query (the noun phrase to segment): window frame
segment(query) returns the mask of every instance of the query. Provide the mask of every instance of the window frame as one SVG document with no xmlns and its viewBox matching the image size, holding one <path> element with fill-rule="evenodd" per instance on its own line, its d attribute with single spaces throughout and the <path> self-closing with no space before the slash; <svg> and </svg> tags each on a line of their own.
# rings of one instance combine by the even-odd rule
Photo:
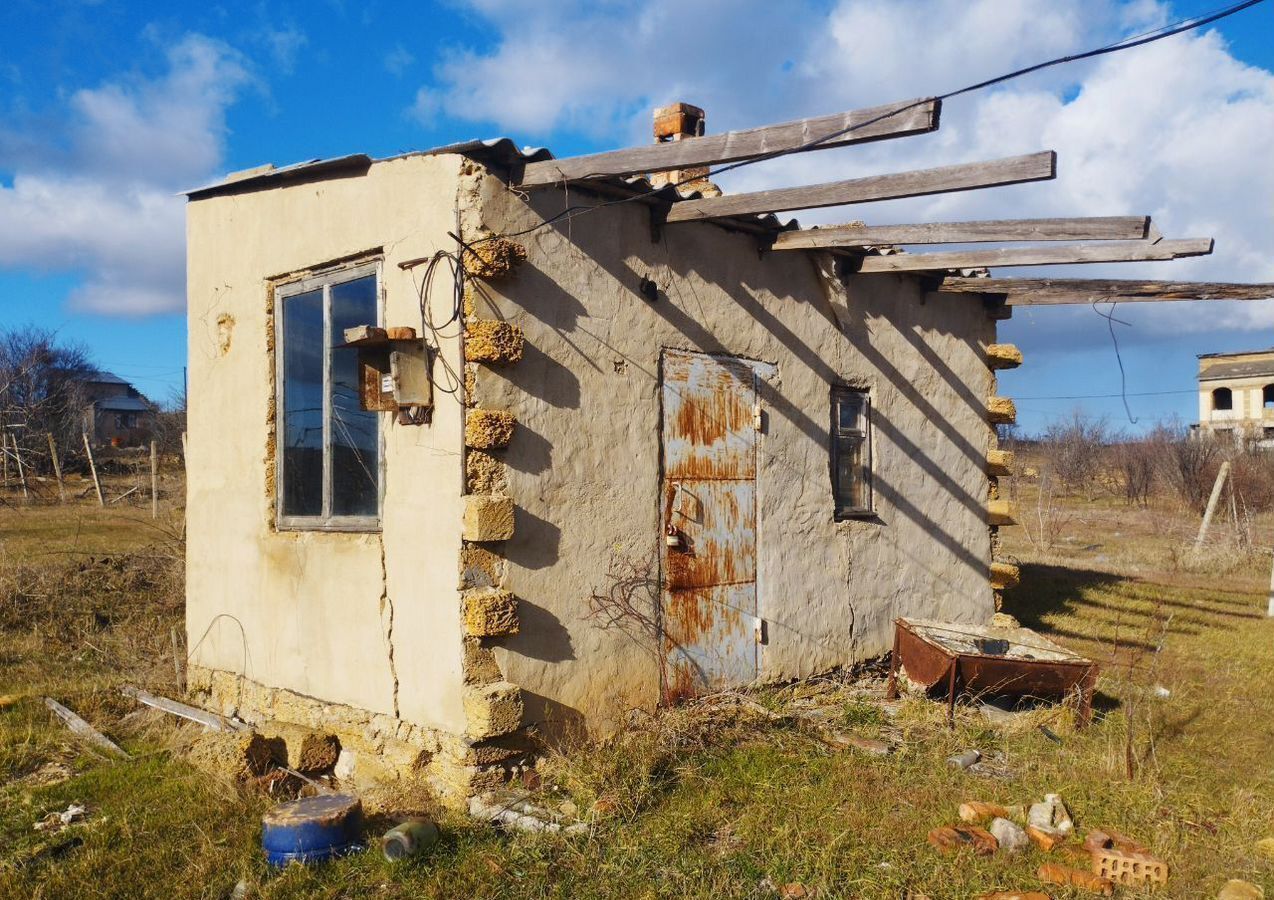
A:
<svg viewBox="0 0 1274 900">
<path fill-rule="evenodd" d="M 829 443 L 830 469 L 835 520 L 844 520 L 874 518 L 877 514 L 875 507 L 872 397 L 870 389 L 848 385 L 834 385 L 831 390 Z M 866 454 L 861 466 L 864 477 L 864 490 L 865 506 L 848 506 L 841 493 L 839 480 L 840 460 L 844 452 L 842 441 L 851 438 L 857 438 Z M 852 398 L 861 403 L 860 417 L 864 426 L 858 430 L 841 428 L 841 404 L 848 398 Z"/>
<path fill-rule="evenodd" d="M 273 287 L 275 403 L 274 446 L 275 485 L 274 509 L 276 530 L 283 531 L 378 532 L 382 529 L 385 488 L 385 433 L 380 416 L 376 415 L 377 449 L 377 507 L 375 516 L 324 515 L 310 516 L 285 515 L 284 510 L 284 489 L 286 474 L 286 455 L 280 446 L 283 435 L 283 418 L 286 408 L 286 381 L 284 375 L 284 303 L 288 298 L 320 289 L 323 293 L 323 320 L 324 342 L 323 369 L 323 464 L 322 509 L 330 511 L 332 507 L 331 438 L 332 351 L 337 347 L 332 330 L 330 291 L 331 287 L 370 276 L 375 277 L 376 321 L 368 324 L 382 327 L 385 315 L 385 297 L 383 275 L 383 257 L 313 272 L 297 279 L 276 282 Z"/>
</svg>

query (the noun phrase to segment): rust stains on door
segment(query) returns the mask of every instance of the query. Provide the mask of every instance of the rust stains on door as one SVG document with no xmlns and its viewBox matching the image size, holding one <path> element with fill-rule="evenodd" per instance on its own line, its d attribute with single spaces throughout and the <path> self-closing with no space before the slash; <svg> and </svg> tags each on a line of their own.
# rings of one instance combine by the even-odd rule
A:
<svg viewBox="0 0 1274 900">
<path fill-rule="evenodd" d="M 757 452 L 757 378 L 773 370 L 771 366 L 731 357 L 665 349 L 662 360 L 663 527 L 665 532 L 662 599 L 663 691 L 665 702 L 754 680 L 758 670 L 756 630 Z"/>
</svg>

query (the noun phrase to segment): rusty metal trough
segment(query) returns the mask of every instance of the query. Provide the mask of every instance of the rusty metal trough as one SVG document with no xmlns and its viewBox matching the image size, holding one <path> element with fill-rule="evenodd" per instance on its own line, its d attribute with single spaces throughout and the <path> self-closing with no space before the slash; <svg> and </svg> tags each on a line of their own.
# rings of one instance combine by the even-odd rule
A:
<svg viewBox="0 0 1274 900">
<path fill-rule="evenodd" d="M 929 690 L 945 688 L 948 706 L 948 722 L 953 721 L 955 700 L 961 691 L 978 694 L 1065 698 L 1075 692 L 1078 701 L 1077 724 L 1083 728 L 1091 719 L 1092 699 L 1099 666 L 1027 628 L 1003 628 L 901 618 L 895 620 L 895 636 L 887 694 L 891 699 L 897 696 L 897 676 L 900 665 L 910 680 Z"/>
</svg>

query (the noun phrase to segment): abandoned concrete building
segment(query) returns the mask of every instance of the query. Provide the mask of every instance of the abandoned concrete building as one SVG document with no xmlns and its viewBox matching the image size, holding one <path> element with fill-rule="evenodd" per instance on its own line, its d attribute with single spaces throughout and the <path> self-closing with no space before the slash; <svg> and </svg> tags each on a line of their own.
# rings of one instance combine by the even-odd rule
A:
<svg viewBox="0 0 1274 900">
<path fill-rule="evenodd" d="M 501 141 L 475 142 L 377 160 L 360 155 L 241 173 L 189 194 L 188 674 L 192 690 L 208 707 L 254 721 L 275 719 L 336 732 L 356 764 L 417 772 L 445 797 L 462 797 L 517 771 L 540 739 L 574 729 L 600 734 L 622 726 L 627 712 L 726 687 L 809 676 L 887 653 L 898 616 L 984 624 L 1017 570 L 996 554 L 995 528 L 1013 519 L 996 483 L 1013 462 L 996 444 L 996 424 L 1014 421 L 1013 401 L 997 394 L 996 371 L 1022 361 L 995 333 L 1015 305 L 1269 295 L 1269 287 L 961 277 L 987 266 L 1158 259 L 1209 252 L 1211 241 L 1163 241 L 1145 216 L 801 229 L 778 212 L 1051 179 L 1053 153 L 745 194 L 722 195 L 708 180 L 713 165 L 936 130 L 939 102 L 924 100 L 721 135 L 704 135 L 702 111 L 684 104 L 658 111 L 655 144 L 564 160 Z M 1018 248 L 901 253 L 899 246 L 1027 241 Z"/>
<path fill-rule="evenodd" d="M 1198 431 L 1205 435 L 1263 447 L 1274 447 L 1274 349 L 1269 350 L 1203 354 L 1198 357 L 1199 413 Z"/>
</svg>

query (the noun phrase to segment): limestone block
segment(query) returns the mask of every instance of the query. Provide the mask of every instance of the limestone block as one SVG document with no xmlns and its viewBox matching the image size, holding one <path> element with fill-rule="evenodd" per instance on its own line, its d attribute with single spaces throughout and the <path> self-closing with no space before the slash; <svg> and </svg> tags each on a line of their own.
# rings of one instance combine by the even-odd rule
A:
<svg viewBox="0 0 1274 900">
<path fill-rule="evenodd" d="M 990 568 L 990 579 L 992 588 L 996 590 L 1003 590 L 1017 586 L 1020 582 L 1020 570 L 1016 565 L 1000 562 L 993 562 Z"/>
<path fill-rule="evenodd" d="M 468 492 L 476 494 L 502 494 L 507 492 L 508 482 L 506 467 L 502 460 L 480 449 L 470 449 L 465 458 L 466 481 Z"/>
<path fill-rule="evenodd" d="M 1015 506 L 1010 500 L 994 499 L 987 502 L 987 520 L 989 525 L 996 526 L 1005 526 L 1015 524 Z"/>
<path fill-rule="evenodd" d="M 286 749 L 286 761 L 289 766 L 307 775 L 330 772 L 340 756 L 341 746 L 336 735 L 282 722 L 268 722 L 261 726 L 260 731 L 267 739 L 280 739 Z"/>
<path fill-rule="evenodd" d="M 496 320 L 476 320 L 466 323 L 465 346 L 465 361 L 500 364 L 515 363 L 522 359 L 524 348 L 524 334 L 519 326 Z"/>
<path fill-rule="evenodd" d="M 495 410 L 474 409 L 467 412 L 465 426 L 465 439 L 467 448 L 488 449 L 506 447 L 512 438 L 516 420 L 513 414 L 505 411 Z"/>
<path fill-rule="evenodd" d="M 463 700 L 467 723 L 467 733 L 471 738 L 482 739 L 494 737 L 512 732 L 521 726 L 524 709 L 520 688 L 509 682 L 498 682 L 494 684 L 466 689 Z"/>
<path fill-rule="evenodd" d="M 483 645 L 478 638 L 465 638 L 464 643 L 464 651 L 462 663 L 463 678 L 466 685 L 483 685 L 503 680 L 503 675 L 492 649 Z"/>
<path fill-rule="evenodd" d="M 987 474 L 991 476 L 1011 476 L 1014 459 L 1013 452 L 1004 450 L 992 449 L 987 452 Z"/>
<path fill-rule="evenodd" d="M 987 400 L 988 421 L 993 424 L 1014 424 L 1016 420 L 1016 408 L 1012 399 L 1004 397 L 992 397 Z"/>
<path fill-rule="evenodd" d="M 476 241 L 467 247 L 463 257 L 463 264 L 467 274 L 488 280 L 500 278 L 508 275 L 527 258 L 526 248 L 519 243 L 503 238 L 489 238 Z"/>
<path fill-rule="evenodd" d="M 463 601 L 465 630 L 470 636 L 485 637 L 516 634 L 519 629 L 517 598 L 510 592 L 493 588 L 485 588 L 465 593 Z"/>
<path fill-rule="evenodd" d="M 465 540 L 483 542 L 508 540 L 514 533 L 514 505 L 511 499 L 507 497 L 491 495 L 466 495 L 462 524 L 462 535 Z"/>
<path fill-rule="evenodd" d="M 1022 364 L 1023 356 L 1019 348 L 1012 344 L 991 344 L 986 347 L 986 356 L 988 367 L 995 370 L 1016 368 Z"/>
</svg>

